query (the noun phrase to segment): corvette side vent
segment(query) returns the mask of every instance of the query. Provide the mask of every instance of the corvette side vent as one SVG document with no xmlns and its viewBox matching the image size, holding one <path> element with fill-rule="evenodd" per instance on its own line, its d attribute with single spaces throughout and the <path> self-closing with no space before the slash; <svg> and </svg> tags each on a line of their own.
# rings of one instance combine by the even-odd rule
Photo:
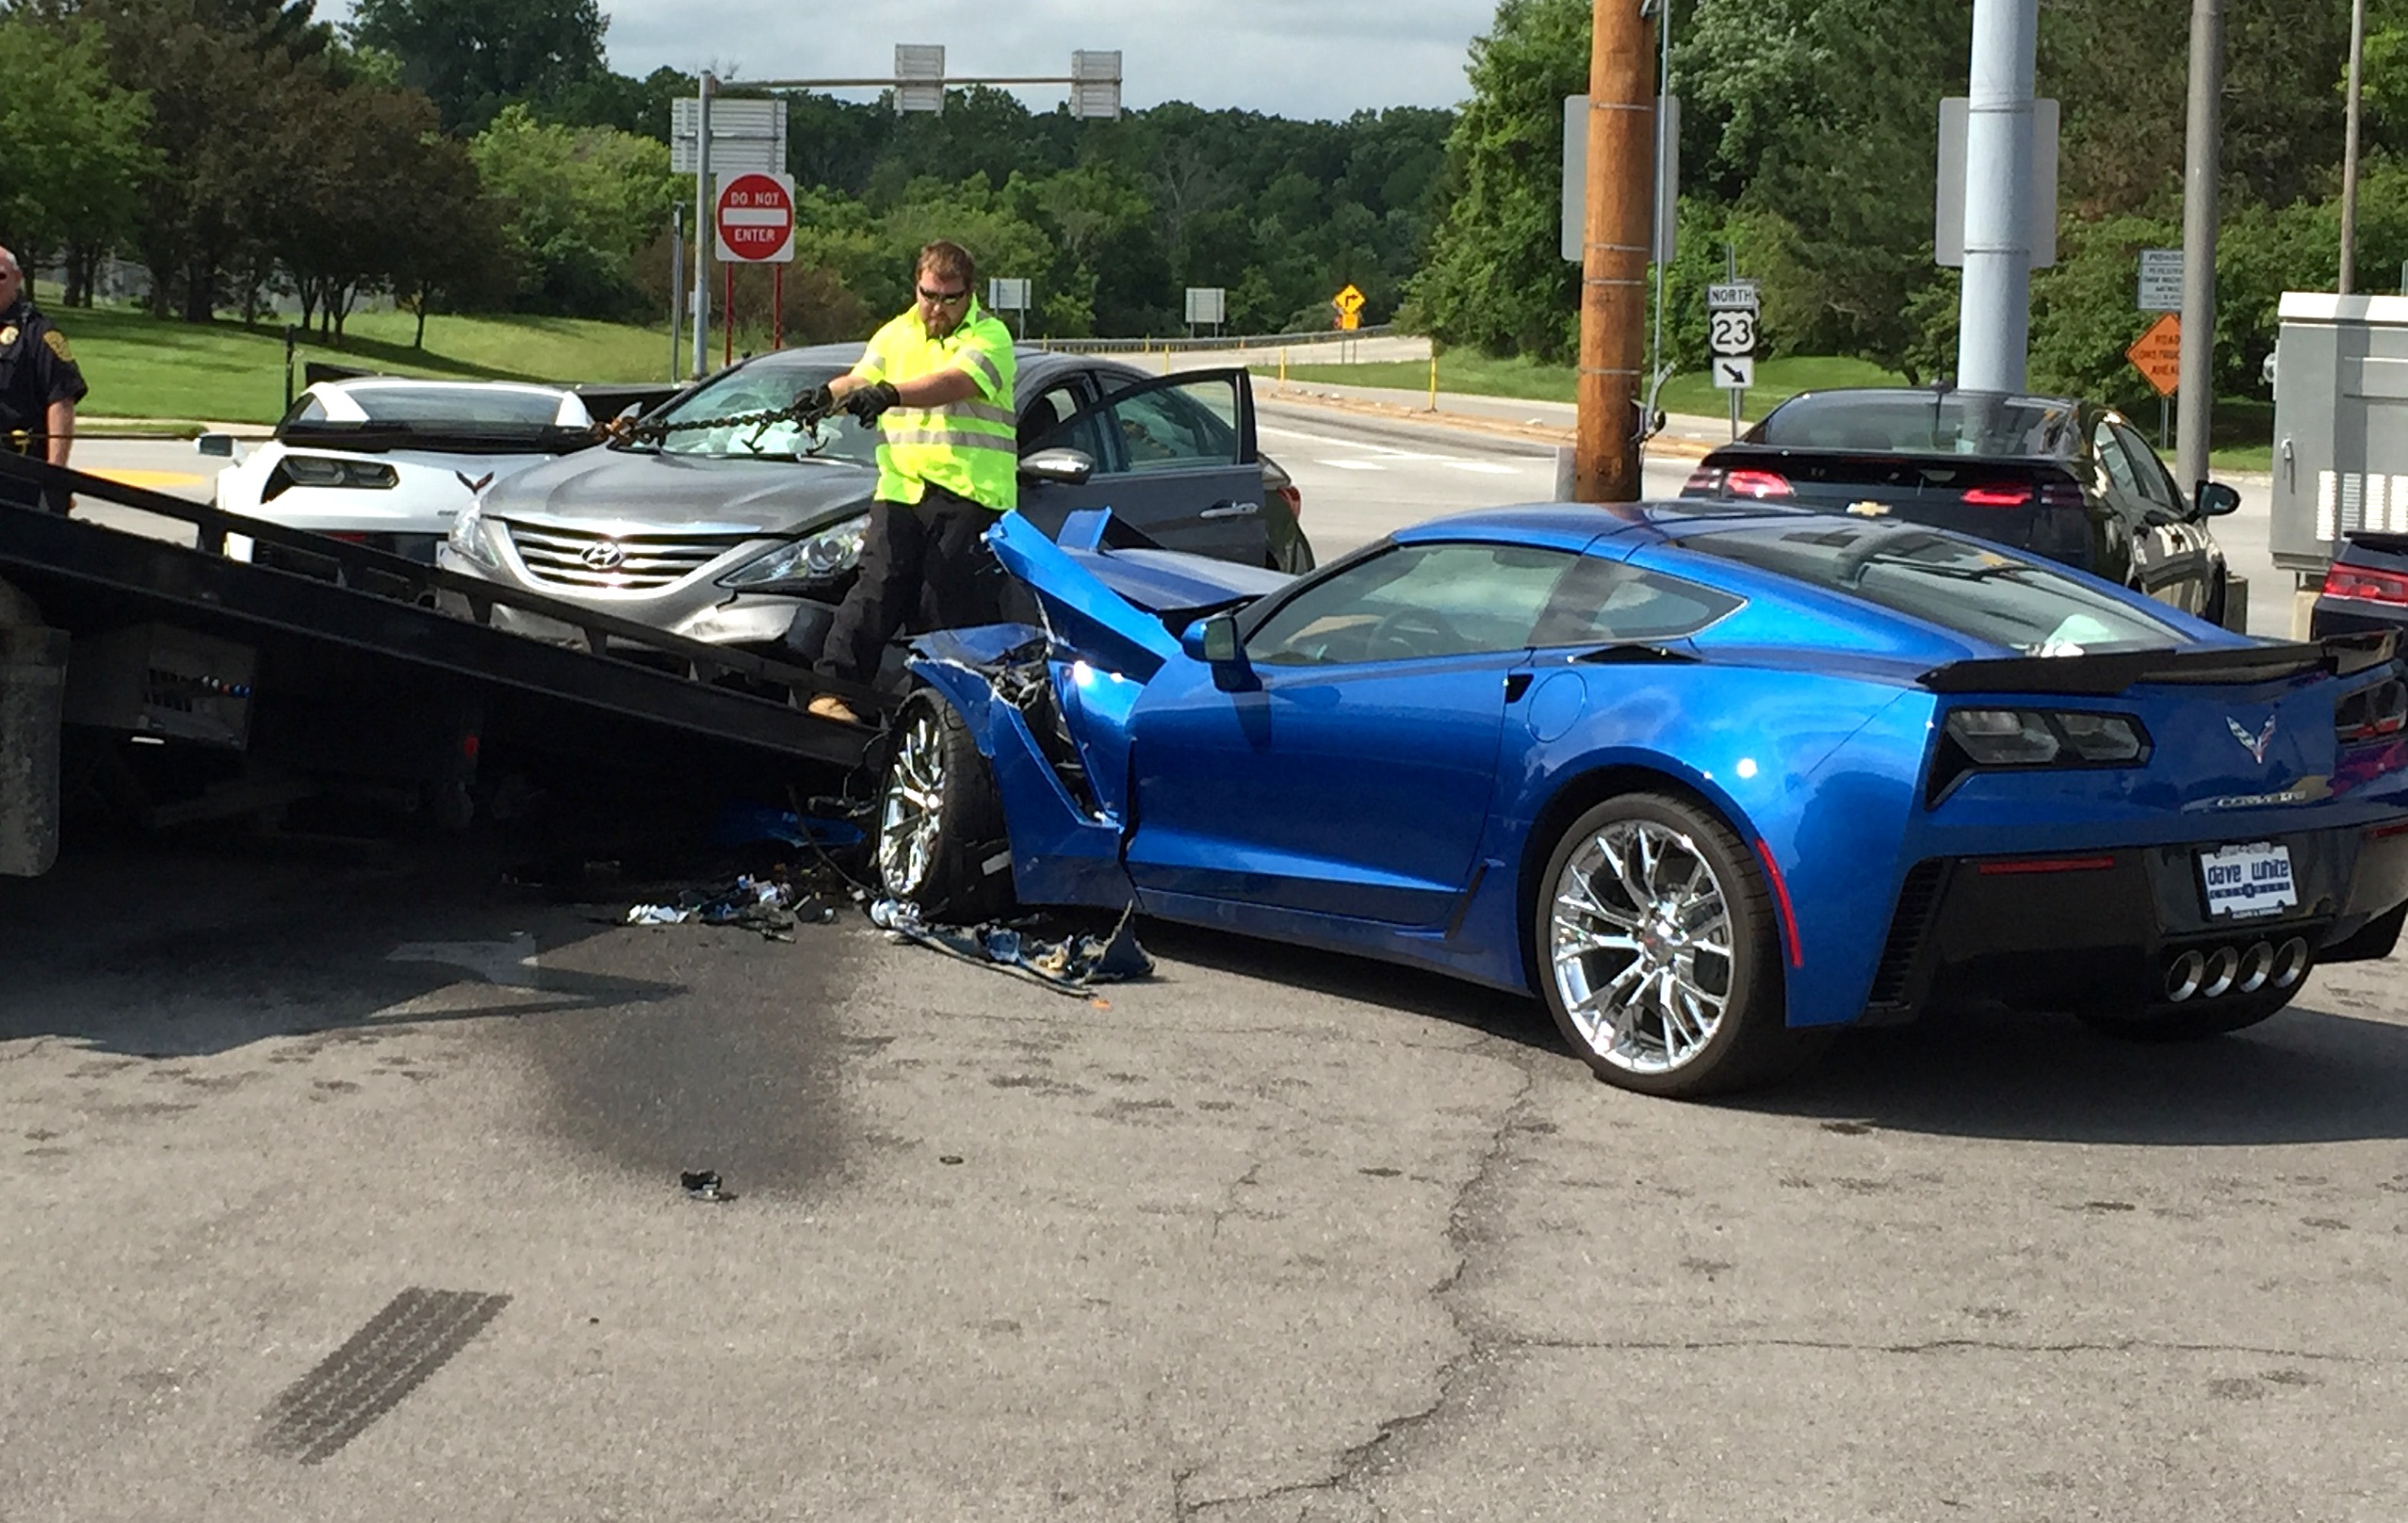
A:
<svg viewBox="0 0 2408 1523">
<path fill-rule="evenodd" d="M 1944 862 L 1934 859 L 1919 863 L 1906 875 L 1868 1000 L 1872 1005 L 1895 1005 L 1902 1001 L 1920 949 L 1928 934 L 1938 905 L 1939 892 L 1944 869 Z"/>
</svg>

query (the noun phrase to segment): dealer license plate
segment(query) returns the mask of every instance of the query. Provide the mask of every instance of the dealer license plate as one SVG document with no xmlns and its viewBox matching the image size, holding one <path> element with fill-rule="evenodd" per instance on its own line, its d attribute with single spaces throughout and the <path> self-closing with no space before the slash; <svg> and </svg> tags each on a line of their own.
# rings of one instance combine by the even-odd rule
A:
<svg viewBox="0 0 2408 1523">
<path fill-rule="evenodd" d="M 2210 915 L 2244 918 L 2270 915 L 2298 904 L 2288 847 L 2272 842 L 2228 846 L 2200 854 L 2199 864 Z"/>
</svg>

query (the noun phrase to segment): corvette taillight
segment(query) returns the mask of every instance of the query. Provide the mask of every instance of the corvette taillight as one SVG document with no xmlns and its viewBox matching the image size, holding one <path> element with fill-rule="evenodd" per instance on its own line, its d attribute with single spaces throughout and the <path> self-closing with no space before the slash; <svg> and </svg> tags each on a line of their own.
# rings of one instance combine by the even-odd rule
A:
<svg viewBox="0 0 2408 1523">
<path fill-rule="evenodd" d="M 2408 683 L 2396 678 L 2343 697 L 2335 705 L 2335 737 L 2345 745 L 2400 735 L 2408 726 Z"/>
</svg>

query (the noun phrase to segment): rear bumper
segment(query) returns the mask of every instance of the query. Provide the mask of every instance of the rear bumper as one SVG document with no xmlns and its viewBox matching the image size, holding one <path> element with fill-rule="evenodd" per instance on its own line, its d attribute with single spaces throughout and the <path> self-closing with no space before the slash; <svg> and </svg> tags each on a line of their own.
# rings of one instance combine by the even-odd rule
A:
<svg viewBox="0 0 2408 1523">
<path fill-rule="evenodd" d="M 1919 864 L 1907 874 L 1865 1013 L 1865 1024 L 1898 1024 L 1926 1010 L 1991 1002 L 2030 1011 L 2141 1013 L 2171 1008 L 2169 978 L 2189 951 L 2210 958 L 2226 948 L 2245 957 L 2262 946 L 2271 954 L 2302 943 L 2307 964 L 2387 955 L 2380 921 L 2408 900 L 2408 827 L 2303 832 L 2272 838 L 2289 848 L 2299 903 L 2263 917 L 2210 916 L 2199 870 L 2198 854 L 2223 842 L 2199 842 L 2027 858 L 1933 858 Z"/>
<path fill-rule="evenodd" d="M 2360 600 L 2319 596 L 2313 606 L 2308 638 L 2317 640 L 2332 635 L 2408 631 L 2408 610 Z"/>
</svg>

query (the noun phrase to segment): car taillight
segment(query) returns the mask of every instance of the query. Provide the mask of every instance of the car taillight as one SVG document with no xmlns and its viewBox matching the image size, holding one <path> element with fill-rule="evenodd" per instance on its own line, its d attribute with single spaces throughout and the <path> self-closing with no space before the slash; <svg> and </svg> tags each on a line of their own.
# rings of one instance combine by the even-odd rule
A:
<svg viewBox="0 0 2408 1523">
<path fill-rule="evenodd" d="M 2408 728 L 2408 683 L 2396 678 L 2343 697 L 2335 706 L 2335 738 L 2346 744 L 2396 736 Z"/>
<path fill-rule="evenodd" d="M 1717 494 L 1722 489 L 1724 473 L 1718 466 L 1700 465 L 1688 478 L 1683 489 L 1683 495 L 1700 495 Z"/>
<path fill-rule="evenodd" d="M 2336 563 L 2329 569 L 2322 587 L 2322 596 L 2408 606 L 2408 575 Z"/>
<path fill-rule="evenodd" d="M 1966 506 L 1999 509 L 2017 508 L 2031 505 L 2035 494 L 2029 484 L 2015 482 L 1993 482 L 1967 488 L 1961 493 L 1961 499 Z"/>
<path fill-rule="evenodd" d="M 1726 494 L 1733 497 L 1747 497 L 1758 499 L 1786 498 L 1794 494 L 1789 479 L 1776 472 L 1748 469 L 1734 469 L 1728 472 L 1722 484 Z"/>
<path fill-rule="evenodd" d="M 2038 497 L 2039 505 L 2043 510 L 2054 509 L 2081 510 L 2087 507 L 2084 495 L 2078 484 L 2061 478 L 2055 479 L 2043 479 L 2040 485 Z"/>
</svg>

